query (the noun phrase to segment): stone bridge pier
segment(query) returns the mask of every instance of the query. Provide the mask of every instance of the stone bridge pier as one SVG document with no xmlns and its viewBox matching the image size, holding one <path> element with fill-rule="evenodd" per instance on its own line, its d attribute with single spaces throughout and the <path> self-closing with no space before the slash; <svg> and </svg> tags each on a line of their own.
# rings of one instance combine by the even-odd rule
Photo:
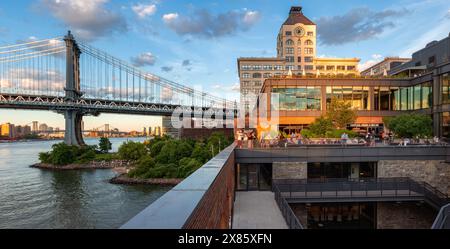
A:
<svg viewBox="0 0 450 249">
<path fill-rule="evenodd" d="M 71 145 L 82 146 L 86 145 L 83 139 L 82 128 L 82 123 L 83 113 L 79 110 L 67 110 L 63 113 L 65 120 L 65 136 L 64 141 L 67 145 Z"/>
</svg>

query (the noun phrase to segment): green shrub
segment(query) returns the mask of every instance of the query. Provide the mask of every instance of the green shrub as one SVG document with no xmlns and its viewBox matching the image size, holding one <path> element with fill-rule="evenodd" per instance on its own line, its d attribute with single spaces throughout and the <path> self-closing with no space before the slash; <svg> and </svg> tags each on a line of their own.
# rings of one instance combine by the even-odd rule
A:
<svg viewBox="0 0 450 249">
<path fill-rule="evenodd" d="M 135 161 L 139 160 L 143 156 L 147 155 L 147 151 L 146 146 L 142 143 L 130 141 L 123 143 L 119 148 L 118 153 L 120 158 L 124 160 L 131 160 Z"/>
<path fill-rule="evenodd" d="M 97 161 L 108 161 L 108 162 L 113 160 L 120 159 L 118 154 L 116 153 L 112 153 L 108 154 L 96 154 L 94 160 Z"/>
<path fill-rule="evenodd" d="M 39 159 L 41 163 L 51 163 L 50 158 L 50 152 L 42 152 L 40 153 L 39 154 Z"/>
<path fill-rule="evenodd" d="M 129 177 L 145 178 L 144 175 L 151 169 L 155 167 L 155 160 L 148 155 L 144 155 L 146 156 L 141 157 L 138 161 L 135 168 L 128 173 Z"/>
</svg>

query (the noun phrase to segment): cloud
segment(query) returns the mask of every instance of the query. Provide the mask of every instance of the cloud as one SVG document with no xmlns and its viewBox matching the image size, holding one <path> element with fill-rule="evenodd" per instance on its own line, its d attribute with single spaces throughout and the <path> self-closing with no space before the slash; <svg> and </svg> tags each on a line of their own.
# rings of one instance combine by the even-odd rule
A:
<svg viewBox="0 0 450 249">
<path fill-rule="evenodd" d="M 316 22 L 318 29 L 318 36 L 321 44 L 328 45 L 337 45 L 354 42 L 367 40 L 376 37 L 382 33 L 387 29 L 395 27 L 395 23 L 391 19 L 397 18 L 406 14 L 410 13 L 410 11 L 406 9 L 396 10 L 384 10 L 376 13 L 368 8 L 362 7 L 364 8 L 354 8 L 345 14 L 340 16 L 324 17 L 319 18 Z"/>
<path fill-rule="evenodd" d="M 165 66 L 161 67 L 161 70 L 164 72 L 171 72 L 173 69 L 173 67 L 169 66 Z"/>
<path fill-rule="evenodd" d="M 42 69 L 30 70 L 27 68 L 11 68 L 4 72 L 8 75 L 14 75 L 14 79 L 0 79 L 0 87 L 5 89 L 12 88 L 13 91 L 17 91 L 16 86 L 23 94 L 29 93 L 29 91 L 37 91 L 45 93 L 47 91 L 59 92 L 63 92 L 65 85 L 65 74 L 58 70 L 46 70 Z M 8 93 L 8 90 L 4 91 Z"/>
<path fill-rule="evenodd" d="M 372 58 L 368 60 L 363 63 L 360 63 L 359 66 L 359 70 L 361 71 L 365 70 L 378 63 L 382 61 L 383 60 L 383 56 L 379 54 L 374 54 L 370 57 Z"/>
<path fill-rule="evenodd" d="M 229 91 L 236 92 L 240 92 L 240 84 L 238 83 L 236 83 L 230 86 L 231 85 L 226 85 L 218 83 L 217 83 L 212 86 L 212 89 L 225 92 L 231 92 Z"/>
<path fill-rule="evenodd" d="M 52 15 L 63 22 L 67 27 L 71 29 L 77 37 L 84 40 L 91 41 L 101 37 L 109 36 L 115 33 L 122 33 L 128 30 L 125 18 L 121 15 L 110 10 L 105 7 L 106 3 L 110 0 L 41 0 L 40 2 L 43 7 L 50 11 Z"/>
<path fill-rule="evenodd" d="M 182 62 L 182 66 L 184 67 L 192 65 L 192 62 L 189 60 L 185 60 Z"/>
<path fill-rule="evenodd" d="M 449 19 L 450 19 L 450 9 L 449 9 L 446 14 L 445 17 Z"/>
<path fill-rule="evenodd" d="M 147 53 L 143 53 L 135 57 L 132 57 L 131 60 L 132 64 L 137 67 L 149 66 L 153 66 L 154 65 L 156 61 L 156 57 L 151 53 L 149 52 L 145 52 Z"/>
<path fill-rule="evenodd" d="M 31 36 L 25 40 L 17 40 L 16 43 L 19 44 L 34 42 L 31 44 L 27 44 L 26 47 L 33 51 L 40 51 L 44 53 L 48 53 L 60 51 L 58 50 L 63 49 L 64 51 L 63 51 L 50 55 L 53 56 L 61 58 L 65 58 L 65 49 L 65 45 L 64 41 L 56 39 L 45 40 L 43 41 L 39 41 L 39 39 L 34 36 Z M 24 51 L 24 53 L 30 52 L 28 51 Z M 51 50 L 53 51 L 46 51 L 48 50 L 52 49 Z"/>
<path fill-rule="evenodd" d="M 246 31 L 258 22 L 260 18 L 260 13 L 257 11 L 244 10 L 236 11 L 230 11 L 215 15 L 204 9 L 196 11 L 192 16 L 179 15 L 178 13 L 170 13 L 163 15 L 163 22 L 171 29 L 179 35 L 189 35 L 202 38 L 216 38 L 226 36 L 233 35 L 239 31 Z"/>
<path fill-rule="evenodd" d="M 141 4 L 137 4 L 132 7 L 133 12 L 140 18 L 142 19 L 152 15 L 156 13 L 157 8 L 155 4 L 147 4 L 149 5 Z"/>
</svg>

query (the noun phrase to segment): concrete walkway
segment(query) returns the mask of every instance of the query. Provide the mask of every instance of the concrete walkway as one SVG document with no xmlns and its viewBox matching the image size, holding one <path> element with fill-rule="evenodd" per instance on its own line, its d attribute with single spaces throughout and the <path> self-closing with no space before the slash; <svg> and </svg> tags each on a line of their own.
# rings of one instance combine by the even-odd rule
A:
<svg viewBox="0 0 450 249">
<path fill-rule="evenodd" d="M 234 204 L 233 223 L 233 229 L 289 229 L 278 207 L 274 198 L 274 193 L 267 191 L 252 191 L 250 192 L 236 192 L 236 199 Z"/>
</svg>

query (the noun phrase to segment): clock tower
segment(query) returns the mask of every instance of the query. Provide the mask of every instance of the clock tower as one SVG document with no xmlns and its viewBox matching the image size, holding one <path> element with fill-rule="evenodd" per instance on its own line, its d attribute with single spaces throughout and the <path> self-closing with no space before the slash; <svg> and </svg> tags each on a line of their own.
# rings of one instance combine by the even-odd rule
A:
<svg viewBox="0 0 450 249">
<path fill-rule="evenodd" d="M 285 60 L 285 70 L 290 70 L 296 74 L 314 74 L 314 59 L 316 56 L 316 24 L 314 23 L 304 15 L 300 6 L 295 6 L 290 9 L 288 18 L 281 27 L 278 35 L 277 44 L 277 57 Z"/>
</svg>

